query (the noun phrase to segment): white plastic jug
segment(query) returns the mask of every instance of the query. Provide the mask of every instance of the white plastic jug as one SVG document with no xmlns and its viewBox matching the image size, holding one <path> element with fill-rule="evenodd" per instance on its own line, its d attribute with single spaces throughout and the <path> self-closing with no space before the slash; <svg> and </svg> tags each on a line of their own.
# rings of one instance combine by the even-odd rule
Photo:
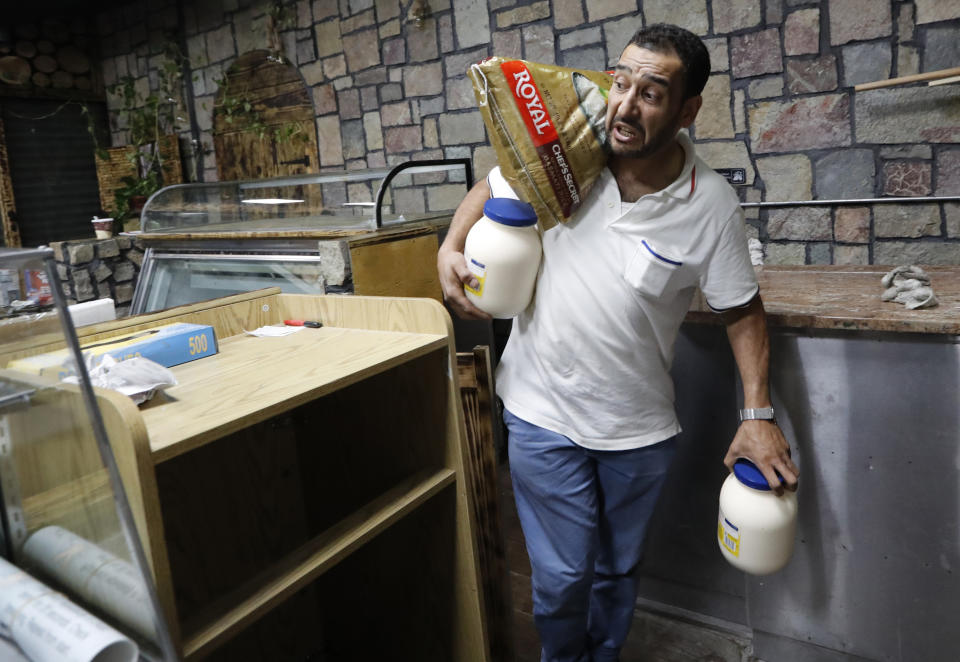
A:
<svg viewBox="0 0 960 662">
<path fill-rule="evenodd" d="M 779 496 L 771 490 L 764 476 L 753 463 L 745 459 L 740 459 L 735 463 L 734 470 L 726 479 L 720 491 L 717 535 L 720 549 L 726 559 L 734 566 L 750 574 L 763 575 L 775 572 L 783 568 L 791 558 L 794 544 L 798 509 L 796 493 L 786 490 Z"/>
<path fill-rule="evenodd" d="M 542 252 L 539 234 L 536 228 L 537 217 L 532 206 L 525 202 L 508 198 L 492 198 L 484 204 L 484 216 L 472 227 L 465 240 L 464 254 L 468 267 L 479 282 L 477 289 L 464 285 L 465 295 L 475 306 L 497 318 L 511 318 L 529 306 L 534 290 Z"/>
</svg>

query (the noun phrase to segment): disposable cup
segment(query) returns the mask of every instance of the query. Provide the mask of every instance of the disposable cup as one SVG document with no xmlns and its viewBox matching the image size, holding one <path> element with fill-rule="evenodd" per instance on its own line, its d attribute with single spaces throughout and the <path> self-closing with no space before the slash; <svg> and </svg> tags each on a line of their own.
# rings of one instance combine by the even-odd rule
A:
<svg viewBox="0 0 960 662">
<path fill-rule="evenodd" d="M 95 218 L 90 222 L 92 222 L 96 237 L 99 239 L 106 239 L 113 236 L 113 218 Z"/>
</svg>

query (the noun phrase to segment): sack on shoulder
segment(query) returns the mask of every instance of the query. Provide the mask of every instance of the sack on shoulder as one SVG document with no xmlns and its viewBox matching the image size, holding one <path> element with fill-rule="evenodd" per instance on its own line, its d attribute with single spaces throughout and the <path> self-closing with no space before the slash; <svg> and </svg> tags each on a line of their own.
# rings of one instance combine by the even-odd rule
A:
<svg viewBox="0 0 960 662">
<path fill-rule="evenodd" d="M 477 101 L 503 174 L 519 196 L 534 207 L 543 230 L 571 219 L 606 164 L 605 121 L 607 97 L 612 81 L 608 74 L 498 57 L 491 57 L 471 67 L 469 72 Z"/>
</svg>

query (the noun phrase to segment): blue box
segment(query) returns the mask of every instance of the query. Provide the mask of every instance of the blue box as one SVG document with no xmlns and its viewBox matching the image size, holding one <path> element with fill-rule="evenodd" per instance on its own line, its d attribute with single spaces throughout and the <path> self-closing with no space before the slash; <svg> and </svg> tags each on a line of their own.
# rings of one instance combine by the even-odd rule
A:
<svg viewBox="0 0 960 662">
<path fill-rule="evenodd" d="M 176 323 L 132 332 L 122 336 L 88 344 L 80 347 L 85 357 L 108 354 L 118 361 L 135 357 L 147 358 L 166 367 L 170 367 L 215 354 L 219 351 L 212 326 L 188 323 Z M 62 378 L 72 373 L 70 350 L 65 349 L 15 360 L 7 368 L 42 375 L 52 375 Z"/>
</svg>

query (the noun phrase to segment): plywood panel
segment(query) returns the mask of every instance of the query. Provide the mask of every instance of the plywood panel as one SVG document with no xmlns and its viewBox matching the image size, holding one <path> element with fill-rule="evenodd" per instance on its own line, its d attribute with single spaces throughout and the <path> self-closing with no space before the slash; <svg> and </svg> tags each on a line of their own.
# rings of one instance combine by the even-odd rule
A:
<svg viewBox="0 0 960 662">
<path fill-rule="evenodd" d="M 210 646 L 217 645 L 249 624 L 346 558 L 388 528 L 428 501 L 441 490 L 454 483 L 454 473 L 448 469 L 434 472 L 424 471 L 409 479 L 370 503 L 356 510 L 341 522 L 301 547 L 263 576 L 259 576 L 227 596 L 215 606 L 214 613 L 223 614 L 209 623 L 204 622 L 196 635 L 189 639 L 185 648 L 186 658 L 202 655 Z M 381 585 L 362 592 L 380 604 L 385 596 Z M 445 565 L 432 555 L 430 563 L 450 570 L 450 560 Z M 398 615 L 395 620 L 410 625 L 409 615 Z M 432 582 L 424 582 L 417 587 L 423 589 L 436 585 Z M 362 581 L 362 577 L 355 577 L 354 582 Z M 397 563 L 394 557 L 389 563 Z"/>
<path fill-rule="evenodd" d="M 436 256 L 438 249 L 438 238 L 435 234 L 352 247 L 350 251 L 354 283 L 354 293 L 358 295 L 408 297 L 424 297 L 442 301 L 442 294 L 436 264 Z"/>
<path fill-rule="evenodd" d="M 293 335 L 277 338 L 235 336 L 221 341 L 218 354 L 170 368 L 180 384 L 165 389 L 165 401 L 155 400 L 141 412 L 150 432 L 150 443 L 155 462 L 162 462 L 240 429 L 266 419 L 406 361 L 446 345 L 446 337 L 434 335 L 349 330 L 326 327 L 318 329 L 306 328 Z"/>
<path fill-rule="evenodd" d="M 279 288 L 266 289 L 224 297 L 212 302 L 208 301 L 181 306 L 153 313 L 81 327 L 77 331 L 79 342 L 83 346 L 160 325 L 182 322 L 212 325 L 217 338 L 229 337 L 279 320 L 276 298 Z M 66 345 L 59 318 L 54 313 L 40 319 L 14 318 L 0 325 L 0 366 L 4 366 L 14 359 L 62 349 Z"/>
<path fill-rule="evenodd" d="M 317 320 L 328 326 L 374 330 L 453 335 L 452 323 L 444 307 L 435 301 L 409 298 L 326 296 L 316 296 L 293 294 L 281 294 L 277 297 L 281 320 L 291 318 Z"/>
<path fill-rule="evenodd" d="M 468 453 L 465 464 L 465 472 L 475 514 L 479 569 L 492 656 L 495 660 L 513 660 L 511 604 L 504 538 L 501 523 L 493 429 L 495 404 L 492 368 L 488 346 L 478 346 L 471 352 L 458 354 L 461 401 L 464 412 Z"/>
</svg>

